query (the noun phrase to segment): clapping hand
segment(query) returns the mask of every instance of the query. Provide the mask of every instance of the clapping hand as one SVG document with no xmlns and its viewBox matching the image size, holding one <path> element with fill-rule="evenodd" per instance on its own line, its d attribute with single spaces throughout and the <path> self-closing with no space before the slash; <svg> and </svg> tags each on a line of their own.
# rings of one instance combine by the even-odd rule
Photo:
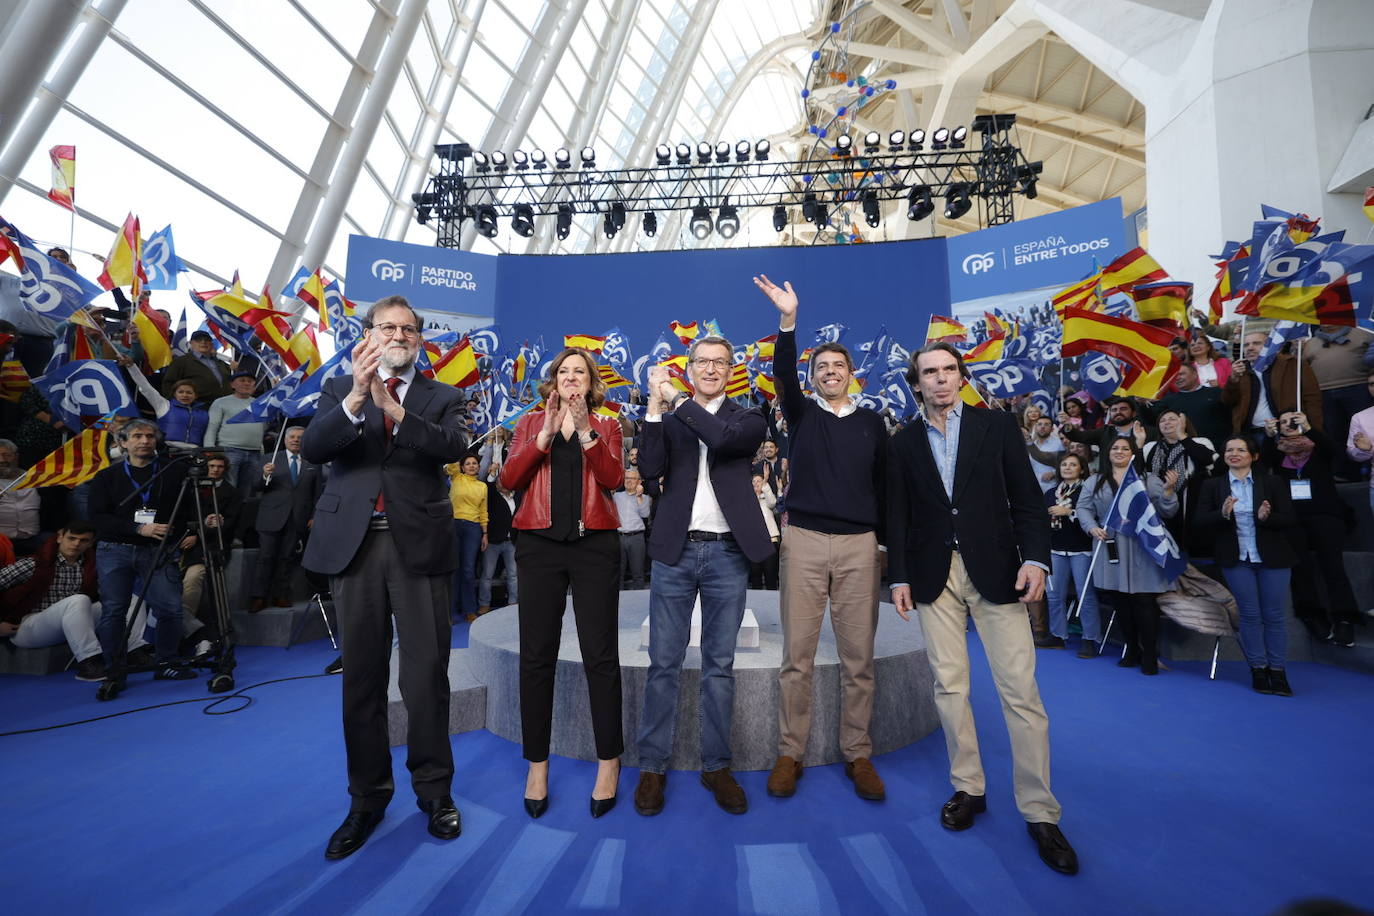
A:
<svg viewBox="0 0 1374 916">
<path fill-rule="evenodd" d="M 1177 486 L 1179 479 L 1179 475 L 1178 470 L 1170 469 L 1165 472 L 1163 480 L 1165 492 L 1169 493 L 1173 493 Z"/>
<path fill-rule="evenodd" d="M 1270 502 L 1267 499 L 1261 502 L 1256 511 L 1256 516 L 1259 521 L 1264 521 L 1268 519 L 1271 513 L 1272 509 Z"/>
<path fill-rule="evenodd" d="M 565 410 L 573 422 L 574 429 L 579 436 L 588 432 L 591 428 L 587 401 L 583 395 L 579 393 L 568 396 Z"/>
<path fill-rule="evenodd" d="M 1228 496 L 1224 502 L 1222 508 L 1222 517 L 1228 519 L 1232 518 L 1237 500 L 1236 496 Z"/>
<path fill-rule="evenodd" d="M 1363 432 L 1356 432 L 1354 438 L 1354 444 L 1359 449 L 1367 452 L 1374 451 L 1374 442 Z"/>
</svg>

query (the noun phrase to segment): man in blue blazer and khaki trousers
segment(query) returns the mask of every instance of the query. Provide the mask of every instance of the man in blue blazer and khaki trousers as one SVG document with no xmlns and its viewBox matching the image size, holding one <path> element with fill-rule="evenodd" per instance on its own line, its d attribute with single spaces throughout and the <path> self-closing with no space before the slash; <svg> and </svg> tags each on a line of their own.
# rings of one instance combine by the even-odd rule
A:
<svg viewBox="0 0 1374 916">
<path fill-rule="evenodd" d="M 889 572 L 893 602 L 903 619 L 917 609 L 935 682 L 935 701 L 947 744 L 954 794 L 941 810 L 941 824 L 951 830 L 966 830 L 986 807 L 983 771 L 969 695 L 970 676 L 966 624 L 970 614 L 981 638 L 1001 700 L 1013 751 L 1015 799 L 1043 861 L 1061 874 L 1077 873 L 1077 855 L 1057 826 L 1062 810 L 1050 788 L 1048 722 L 1035 680 L 1035 646 L 1024 604 L 1041 598 L 1051 557 L 1050 532 L 1041 490 L 1027 460 L 1023 438 L 1012 414 L 964 405 L 959 392 L 967 374 L 960 355 L 950 344 L 932 343 L 913 354 L 906 377 L 922 403 L 920 416 L 890 440 L 887 467 Z"/>
</svg>

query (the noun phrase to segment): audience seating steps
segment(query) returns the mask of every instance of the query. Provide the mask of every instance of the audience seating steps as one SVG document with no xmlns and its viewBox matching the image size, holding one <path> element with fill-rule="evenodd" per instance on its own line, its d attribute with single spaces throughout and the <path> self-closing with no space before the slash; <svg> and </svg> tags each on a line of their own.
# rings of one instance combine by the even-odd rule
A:
<svg viewBox="0 0 1374 916">
<path fill-rule="evenodd" d="M 0 674 L 47 675 L 64 671 L 73 660 L 73 655 L 65 643 L 54 646 L 38 648 L 17 648 L 10 639 L 0 639 Z"/>
</svg>

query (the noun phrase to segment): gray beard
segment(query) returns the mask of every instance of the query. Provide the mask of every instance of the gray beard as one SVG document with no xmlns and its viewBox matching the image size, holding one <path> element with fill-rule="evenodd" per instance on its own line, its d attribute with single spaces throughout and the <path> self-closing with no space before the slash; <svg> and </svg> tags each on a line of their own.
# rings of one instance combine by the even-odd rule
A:
<svg viewBox="0 0 1374 916">
<path fill-rule="evenodd" d="M 401 373 L 408 369 L 414 364 L 417 354 L 411 354 L 407 353 L 406 356 L 400 358 L 393 356 L 390 348 L 383 351 L 381 358 L 381 365 L 395 373 Z"/>
</svg>

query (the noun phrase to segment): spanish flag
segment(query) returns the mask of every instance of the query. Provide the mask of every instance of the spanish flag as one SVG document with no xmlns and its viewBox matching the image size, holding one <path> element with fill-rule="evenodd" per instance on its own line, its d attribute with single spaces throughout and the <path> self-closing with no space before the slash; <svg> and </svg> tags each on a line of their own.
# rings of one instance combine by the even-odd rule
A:
<svg viewBox="0 0 1374 916">
<path fill-rule="evenodd" d="M 1104 268 L 1102 273 L 1101 284 L 1104 296 L 1118 290 L 1126 291 L 1139 283 L 1161 280 L 1168 278 L 1167 272 L 1142 248 L 1137 247 L 1123 255 Z"/>
<path fill-rule="evenodd" d="M 671 321 L 668 326 L 671 333 L 675 335 L 681 342 L 684 346 L 688 345 L 699 336 L 700 331 L 698 322 L 694 321 L 688 324 L 684 324 L 677 321 Z"/>
<path fill-rule="evenodd" d="M 1157 283 L 1139 284 L 1130 291 L 1134 299 L 1137 318 L 1143 323 L 1152 324 L 1179 334 L 1189 326 L 1188 312 L 1192 301 L 1193 283 L 1171 280 Z"/>
<path fill-rule="evenodd" d="M 517 386 L 523 384 L 528 370 L 528 361 L 525 354 L 522 350 L 514 360 L 512 370 L 512 381 Z"/>
<path fill-rule="evenodd" d="M 613 388 L 626 386 L 630 385 L 629 380 L 620 375 L 611 365 L 600 364 L 596 367 L 598 376 L 605 384 L 607 388 Z"/>
<path fill-rule="evenodd" d="M 1172 378 L 1179 366 L 1169 346 L 1175 335 L 1166 330 L 1124 318 L 1110 316 L 1080 308 L 1067 308 L 1064 313 L 1062 347 L 1063 357 L 1079 356 L 1091 352 L 1102 352 L 1120 359 L 1137 371 L 1127 373 L 1119 393 L 1140 397 L 1153 398 Z"/>
<path fill-rule="evenodd" d="M 926 337 L 926 343 L 939 342 L 962 342 L 967 340 L 968 332 L 964 325 L 950 317 L 932 314 L 930 319 Z"/>
<path fill-rule="evenodd" d="M 686 369 L 688 360 L 686 355 L 674 355 L 663 360 L 659 365 L 668 369 L 670 373 L 670 381 L 678 390 L 688 394 L 694 394 L 693 390 L 686 380 Z"/>
<path fill-rule="evenodd" d="M 16 489 L 56 486 L 74 487 L 90 479 L 101 470 L 109 466 L 108 440 L 109 436 L 104 421 L 88 428 L 33 466 Z"/>
<path fill-rule="evenodd" d="M 0 363 L 0 398 L 17 404 L 22 395 L 32 384 L 22 363 L 16 359 L 8 359 Z"/>
<path fill-rule="evenodd" d="M 1349 284 L 1349 274 L 1345 274 L 1331 283 L 1323 286 L 1291 286 L 1281 283 L 1272 283 L 1247 294 L 1236 307 L 1236 313 L 1248 316 L 1313 324 L 1356 326 L 1355 306 Z"/>
<path fill-rule="evenodd" d="M 75 213 L 74 202 L 75 162 L 75 145 L 55 145 L 49 151 L 52 167 L 52 187 L 47 195 L 48 199 Z"/>
<path fill-rule="evenodd" d="M 465 337 L 458 345 L 450 349 L 434 366 L 435 380 L 459 388 L 471 387 L 480 380 L 480 372 L 470 339 Z"/>
<path fill-rule="evenodd" d="M 986 402 L 978 391 L 971 383 L 968 378 L 964 378 L 959 392 L 960 397 L 964 404 L 974 407 L 987 407 Z"/>
<path fill-rule="evenodd" d="M 750 345 L 746 348 L 747 355 L 752 356 L 756 355 L 759 360 L 773 360 L 777 335 L 773 334 L 761 339 Z"/>
<path fill-rule="evenodd" d="M 759 393 L 763 395 L 770 402 L 775 401 L 777 396 L 775 379 L 771 376 L 760 372 L 755 377 L 756 386 Z"/>
<path fill-rule="evenodd" d="M 1368 187 L 1365 192 L 1363 203 L 1363 210 L 1367 218 L 1374 222 L 1374 187 Z"/>
<path fill-rule="evenodd" d="M 992 337 L 978 344 L 970 350 L 963 352 L 963 362 L 968 363 L 999 360 L 1003 358 L 1005 342 L 1004 337 Z"/>
<path fill-rule="evenodd" d="M 622 403 L 608 400 L 602 403 L 599 407 L 595 408 L 594 413 L 613 418 L 618 418 L 623 408 Z"/>
<path fill-rule="evenodd" d="M 564 336 L 564 348 L 579 348 L 587 350 L 595 354 L 600 354 L 604 347 L 606 337 L 584 334 L 573 334 Z"/>
<path fill-rule="evenodd" d="M 142 254 L 142 241 L 138 218 L 129 212 L 112 247 L 98 281 L 104 289 L 109 290 L 119 286 L 130 286 L 131 298 L 137 300 L 143 284 L 148 281 L 141 262 Z"/>
<path fill-rule="evenodd" d="M 736 397 L 748 395 L 750 388 L 750 378 L 748 369 L 744 363 L 737 363 L 732 366 L 731 371 L 726 383 L 725 393 L 727 397 Z"/>
<path fill-rule="evenodd" d="M 133 323 L 137 331 L 149 367 L 155 372 L 165 368 L 172 360 L 170 341 L 170 328 L 166 319 L 155 311 L 145 302 L 140 301 L 137 306 L 133 318 Z"/>
<path fill-rule="evenodd" d="M 1098 285 L 1102 278 L 1103 270 L 1098 270 L 1077 283 L 1066 288 L 1052 298 L 1052 305 L 1062 321 L 1064 309 L 1072 307 L 1095 309 L 1101 304 L 1098 292 Z"/>
<path fill-rule="evenodd" d="M 304 282 L 295 296 L 316 310 L 318 316 L 321 329 L 328 330 L 330 326 L 326 304 L 326 296 L 325 285 L 319 270 L 315 270 Z"/>
</svg>

